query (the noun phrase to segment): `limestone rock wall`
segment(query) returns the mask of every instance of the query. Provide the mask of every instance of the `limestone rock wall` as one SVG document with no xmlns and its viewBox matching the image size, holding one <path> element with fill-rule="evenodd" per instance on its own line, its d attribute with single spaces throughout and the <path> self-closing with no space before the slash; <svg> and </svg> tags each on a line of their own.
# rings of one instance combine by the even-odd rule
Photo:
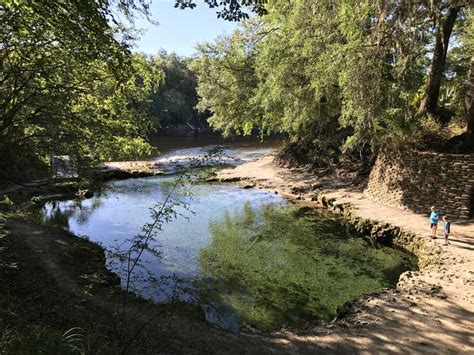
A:
<svg viewBox="0 0 474 355">
<path fill-rule="evenodd" d="M 387 205 L 397 207 L 408 208 L 418 213 L 429 213 L 430 206 L 435 205 L 444 213 L 450 216 L 452 220 L 466 220 L 474 217 L 474 154 L 447 154 L 430 152 L 408 151 L 403 152 L 381 151 L 371 172 L 367 186 L 364 192 L 368 197 Z"/>
<path fill-rule="evenodd" d="M 418 259 L 418 265 L 420 269 L 439 263 L 440 259 L 441 248 L 439 244 L 429 242 L 428 238 L 385 222 L 367 219 L 359 216 L 351 203 L 339 203 L 333 198 L 327 198 L 322 191 L 317 194 L 317 200 L 322 206 L 335 213 L 339 214 L 349 223 L 355 234 L 369 238 L 375 241 L 388 246 L 395 246 L 415 255 Z"/>
</svg>

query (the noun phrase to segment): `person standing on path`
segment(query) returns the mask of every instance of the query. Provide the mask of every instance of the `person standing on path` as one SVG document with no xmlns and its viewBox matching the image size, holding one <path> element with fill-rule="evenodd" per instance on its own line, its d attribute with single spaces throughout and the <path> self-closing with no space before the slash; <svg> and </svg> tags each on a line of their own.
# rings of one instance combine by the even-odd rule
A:
<svg viewBox="0 0 474 355">
<path fill-rule="evenodd" d="M 448 217 L 445 215 L 443 216 L 444 226 L 444 234 L 445 246 L 449 245 L 449 240 L 448 240 L 450 232 L 450 226 L 451 222 L 450 222 Z"/>
<path fill-rule="evenodd" d="M 438 222 L 439 220 L 440 214 L 437 210 L 435 206 L 432 206 L 431 208 L 430 221 L 430 227 L 432 232 L 431 235 L 431 239 L 436 239 L 436 235 Z"/>
</svg>

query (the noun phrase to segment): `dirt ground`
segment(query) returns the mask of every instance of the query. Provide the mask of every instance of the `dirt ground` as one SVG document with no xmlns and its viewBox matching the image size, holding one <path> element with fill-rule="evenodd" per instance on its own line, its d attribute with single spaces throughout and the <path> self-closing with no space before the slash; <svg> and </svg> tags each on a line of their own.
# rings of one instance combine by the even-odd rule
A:
<svg viewBox="0 0 474 355">
<path fill-rule="evenodd" d="M 397 353 L 474 353 L 474 221 L 462 223 L 452 223 L 452 232 L 449 246 L 445 247 L 442 232 L 438 231 L 439 238 L 433 242 L 429 238 L 430 232 L 427 216 L 419 215 L 407 210 L 384 206 L 365 197 L 361 186 L 355 187 L 331 178 L 322 179 L 300 169 L 290 169 L 277 166 L 273 161 L 274 157 L 270 155 L 255 161 L 230 169 L 222 170 L 216 179 L 223 181 L 239 181 L 242 186 L 268 189 L 286 196 L 297 202 L 318 205 L 311 200 L 314 195 L 312 187 L 317 187 L 328 198 L 334 198 L 339 202 L 350 202 L 355 208 L 356 215 L 368 219 L 386 222 L 426 237 L 426 243 L 437 243 L 441 251 L 441 260 L 439 264 L 429 266 L 418 272 L 407 272 L 401 276 L 396 290 L 392 290 L 360 300 L 357 304 L 355 313 L 348 320 L 348 328 L 344 330 L 337 328 L 330 330 L 328 334 L 297 334 L 283 333 L 288 341 L 330 345 L 351 344 L 355 352 L 370 353 L 378 352 Z"/>
</svg>

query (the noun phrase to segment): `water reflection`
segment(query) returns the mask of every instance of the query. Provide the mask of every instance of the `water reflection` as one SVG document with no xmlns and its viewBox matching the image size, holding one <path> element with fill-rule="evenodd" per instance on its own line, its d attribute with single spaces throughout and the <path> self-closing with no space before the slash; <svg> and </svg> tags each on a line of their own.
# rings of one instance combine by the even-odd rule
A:
<svg viewBox="0 0 474 355">
<path fill-rule="evenodd" d="M 378 245 L 372 245 L 369 241 L 352 236 L 343 222 L 333 216 L 295 207 L 278 207 L 266 205 L 256 209 L 246 204 L 240 213 L 227 213 L 224 218 L 211 224 L 212 243 L 200 251 L 200 256 L 203 296 L 210 303 L 224 305 L 237 315 L 238 321 L 263 330 L 277 329 L 285 325 L 301 328 L 314 324 L 315 320 L 329 320 L 334 316 L 338 306 L 351 299 L 392 286 L 400 273 L 416 266 L 415 259 L 400 251 Z"/>
<path fill-rule="evenodd" d="M 69 220 L 73 217 L 78 225 L 87 225 L 90 217 L 94 212 L 94 211 L 102 206 L 102 200 L 103 196 L 95 196 L 85 202 L 81 199 L 64 201 L 51 201 L 44 204 L 42 211 L 42 219 L 44 223 L 65 228 L 70 230 Z"/>
<path fill-rule="evenodd" d="M 229 184 L 199 184 L 192 187 L 193 197 L 183 196 L 190 203 L 193 213 L 182 211 L 188 219 L 181 218 L 167 223 L 159 234 L 156 247 L 161 251 L 162 256 L 159 260 L 149 254 L 143 256 L 143 261 L 147 264 L 147 268 L 157 281 L 153 286 L 144 282 L 136 284 L 136 290 L 158 301 L 166 301 L 176 297 L 176 293 L 180 293 L 183 299 L 189 299 L 191 293 L 184 288 L 189 285 L 183 280 L 189 280 L 198 275 L 200 268 L 198 257 L 198 250 L 208 245 L 210 241 L 209 221 L 222 217 L 225 210 L 233 210 L 240 207 L 247 201 L 255 208 L 265 203 L 283 204 L 287 202 L 278 195 L 260 190 L 253 189 L 245 190 Z M 164 200 L 173 176 L 157 176 L 153 177 L 115 181 L 107 184 L 100 195 L 81 201 L 72 200 L 46 203 L 42 211 L 42 217 L 46 222 L 67 228 L 77 235 L 86 236 L 93 241 L 98 242 L 108 249 L 112 249 L 138 233 L 143 225 L 150 221 L 150 208 L 158 202 Z M 120 273 L 118 266 L 114 271 Z M 128 245 L 122 245 L 125 249 Z"/>
</svg>

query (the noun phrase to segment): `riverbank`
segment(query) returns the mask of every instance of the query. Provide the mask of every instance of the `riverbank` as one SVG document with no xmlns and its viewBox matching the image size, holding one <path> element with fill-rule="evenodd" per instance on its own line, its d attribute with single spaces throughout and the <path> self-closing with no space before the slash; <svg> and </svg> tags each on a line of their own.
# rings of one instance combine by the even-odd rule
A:
<svg viewBox="0 0 474 355">
<path fill-rule="evenodd" d="M 164 173 L 154 161 L 123 161 L 121 162 L 104 162 L 87 177 L 79 178 L 67 178 L 38 180 L 23 184 L 11 184 L 10 186 L 0 189 L 0 205 L 4 195 L 18 203 L 24 203 L 30 200 L 32 203 L 42 203 L 46 201 L 89 198 L 93 196 L 96 190 L 100 190 L 103 183 L 112 180 L 119 180 L 152 176 L 160 175 Z"/>
<path fill-rule="evenodd" d="M 459 227 L 453 224 L 453 243 L 448 249 L 426 240 L 430 257 L 421 272 L 409 272 L 402 275 L 397 289 L 377 293 L 345 304 L 339 311 L 339 318 L 333 322 L 303 331 L 283 330 L 267 334 L 247 329 L 240 333 L 232 334 L 206 323 L 199 310 L 182 307 L 163 307 L 132 297 L 128 323 L 130 329 L 137 328 L 147 320 L 143 317 L 157 312 L 157 316 L 136 340 L 137 345 L 130 353 L 229 353 L 299 353 L 303 352 L 320 353 L 397 352 L 468 353 L 474 350 L 473 340 L 472 265 L 469 242 L 473 235 L 468 224 Z M 0 268 L 4 282 L 1 294 L 1 331 L 5 334 L 9 328 L 33 336 L 38 329 L 48 329 L 59 338 L 70 328 L 80 327 L 92 350 L 119 350 L 122 345 L 116 333 L 118 319 L 114 315 L 120 306 L 122 293 L 115 278 L 106 271 L 103 253 L 101 248 L 62 229 L 41 225 L 21 217 L 6 217 L 7 232 L 2 240 L 1 259 L 8 263 Z M 266 156 L 258 160 L 222 171 L 217 180 L 236 181 L 244 188 L 264 188 L 313 207 L 325 205 L 360 221 L 369 219 L 386 221 L 385 216 L 402 217 L 389 222 L 417 235 L 424 232 L 425 218 L 419 215 L 420 230 L 413 230 L 401 223 L 409 223 L 418 226 L 418 220 L 407 211 L 389 210 L 364 198 L 360 191 L 361 186 L 352 186 L 350 176 L 336 179 L 320 178 L 301 170 L 281 168 L 273 164 L 273 156 Z M 466 253 L 459 256 L 458 249 Z"/>
<path fill-rule="evenodd" d="M 241 186 L 267 189 L 283 195 L 297 202 L 316 207 L 325 205 L 337 210 L 342 206 L 350 207 L 350 217 L 361 220 L 378 221 L 388 225 L 395 226 L 408 233 L 416 235 L 422 246 L 427 246 L 432 256 L 425 264 L 419 272 L 405 272 L 400 278 L 397 289 L 390 290 L 355 301 L 344 310 L 345 316 L 343 322 L 348 328 L 342 332 L 339 328 L 330 331 L 328 335 L 312 334 L 283 334 L 293 340 L 314 343 L 340 345 L 348 341 L 352 343 L 357 351 L 378 352 L 423 352 L 446 353 L 473 353 L 474 346 L 474 223 L 453 224 L 450 247 L 443 247 L 444 241 L 440 238 L 433 242 L 428 238 L 427 217 L 405 210 L 388 207 L 372 201 L 363 195 L 363 183 L 354 186 L 347 177 L 318 177 L 301 169 L 291 169 L 278 166 L 273 162 L 274 156 L 268 155 L 254 162 L 246 163 L 235 168 L 221 171 L 215 180 L 222 181 L 240 181 Z"/>
</svg>

